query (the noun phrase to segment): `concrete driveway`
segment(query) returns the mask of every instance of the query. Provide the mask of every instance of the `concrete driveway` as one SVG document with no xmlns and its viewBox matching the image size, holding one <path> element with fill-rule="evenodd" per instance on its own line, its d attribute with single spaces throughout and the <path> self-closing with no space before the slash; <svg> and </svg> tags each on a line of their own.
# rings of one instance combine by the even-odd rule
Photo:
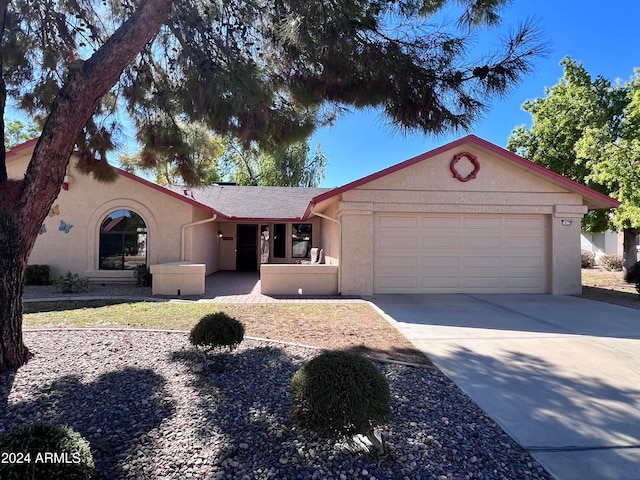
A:
<svg viewBox="0 0 640 480">
<path fill-rule="evenodd" d="M 517 441 L 522 445 L 558 480 L 640 479 L 640 311 L 573 297 L 541 295 L 452 295 L 378 295 L 367 298 L 390 317 L 393 324 Z"/>
</svg>

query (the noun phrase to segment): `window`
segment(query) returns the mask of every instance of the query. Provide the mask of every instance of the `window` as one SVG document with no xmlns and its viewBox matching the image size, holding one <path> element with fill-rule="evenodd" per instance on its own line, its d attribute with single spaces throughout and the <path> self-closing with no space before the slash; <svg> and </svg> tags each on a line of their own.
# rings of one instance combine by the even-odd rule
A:
<svg viewBox="0 0 640 480">
<path fill-rule="evenodd" d="M 292 224 L 292 257 L 297 258 L 309 258 L 312 244 L 312 224 Z"/>
<path fill-rule="evenodd" d="M 118 210 L 109 214 L 103 221 L 100 228 L 99 249 L 99 269 L 104 270 L 130 270 L 135 269 L 137 264 L 147 264 L 147 230 L 144 220 L 137 214 L 129 210 Z"/>
<path fill-rule="evenodd" d="M 273 256 L 276 258 L 286 258 L 286 224 L 274 224 L 274 229 L 273 250 L 274 248 Z"/>
</svg>

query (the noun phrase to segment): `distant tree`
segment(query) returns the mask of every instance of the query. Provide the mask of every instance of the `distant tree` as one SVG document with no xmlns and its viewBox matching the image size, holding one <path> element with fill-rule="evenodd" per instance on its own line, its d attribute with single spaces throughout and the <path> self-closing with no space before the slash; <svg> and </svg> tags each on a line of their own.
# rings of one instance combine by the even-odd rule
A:
<svg viewBox="0 0 640 480">
<path fill-rule="evenodd" d="M 220 160 L 225 150 L 222 140 L 210 132 L 204 124 L 200 123 L 177 124 L 182 131 L 183 140 L 180 151 L 170 148 L 144 148 L 136 154 L 123 153 L 119 156 L 119 160 L 124 170 L 134 173 L 138 171 L 153 172 L 157 183 L 163 185 L 207 185 L 214 181 L 221 180 L 220 173 Z"/>
<path fill-rule="evenodd" d="M 640 69 L 636 69 L 633 79 L 621 86 L 619 91 L 625 93 L 624 101 L 626 105 L 622 113 L 614 119 L 617 125 L 615 137 L 607 129 L 592 127 L 587 129 L 577 146 L 577 152 L 580 157 L 588 159 L 587 164 L 592 170 L 589 178 L 607 187 L 611 196 L 622 203 L 613 216 L 613 224 L 624 232 L 624 246 L 623 265 L 625 269 L 631 268 L 637 261 L 637 236 L 640 231 Z"/>
<path fill-rule="evenodd" d="M 13 119 L 9 121 L 6 126 L 4 134 L 4 141 L 5 151 L 16 145 L 32 139 L 37 138 L 40 133 L 40 129 L 38 125 L 32 122 L 26 123 L 20 120 Z"/>
<path fill-rule="evenodd" d="M 317 187 L 324 178 L 327 161 L 326 155 L 322 152 L 320 144 L 316 144 L 316 150 L 312 153 L 308 142 L 296 142 L 294 144 L 274 149 L 270 151 L 259 151 L 243 149 L 237 147 L 229 149 L 230 153 L 227 157 L 230 167 L 229 179 L 241 185 L 278 186 L 301 187 Z"/>
<path fill-rule="evenodd" d="M 640 108 L 635 116 L 632 100 L 638 88 L 638 76 L 626 84 L 615 84 L 600 76 L 593 79 L 582 64 L 567 57 L 560 62 L 565 72 L 557 85 L 545 89 L 545 97 L 527 101 L 522 108 L 532 114 L 532 127 L 518 126 L 509 138 L 507 148 L 531 160 L 621 201 L 623 205 L 614 212 L 590 212 L 583 222 L 583 228 L 588 231 L 602 231 L 608 228 L 625 228 L 625 264 L 635 263 L 635 234 L 640 225 L 638 188 L 638 177 L 640 173 L 640 158 L 634 149 L 640 139 L 640 130 L 636 122 L 640 119 Z"/>
<path fill-rule="evenodd" d="M 135 125 L 139 142 L 148 151 L 182 153 L 185 141 L 179 123 L 201 121 L 219 135 L 232 135 L 245 145 L 276 146 L 303 140 L 331 113 L 345 107 L 379 107 L 399 129 L 436 133 L 470 126 L 491 100 L 505 93 L 531 69 L 531 62 L 543 51 L 537 30 L 528 21 L 515 30 L 500 50 L 475 64 L 467 58 L 467 47 L 477 31 L 494 26 L 508 0 L 369 0 L 308 1 L 296 0 L 211 2 L 204 0 L 50 0 L 44 1 L 0 0 L 0 125 L 5 132 L 4 113 L 10 95 L 21 109 L 41 120 L 42 130 L 24 178 L 8 180 L 4 148 L 0 153 L 0 370 L 18 368 L 31 357 L 22 339 L 22 298 L 25 267 L 42 223 L 59 192 L 70 157 L 76 151 L 80 169 L 102 180 L 116 178 L 107 161 L 107 153 L 114 148 L 114 133 L 120 128 L 117 112 L 126 111 Z M 458 23 L 442 26 L 434 25 L 434 16 L 453 6 L 461 14 Z"/>
</svg>

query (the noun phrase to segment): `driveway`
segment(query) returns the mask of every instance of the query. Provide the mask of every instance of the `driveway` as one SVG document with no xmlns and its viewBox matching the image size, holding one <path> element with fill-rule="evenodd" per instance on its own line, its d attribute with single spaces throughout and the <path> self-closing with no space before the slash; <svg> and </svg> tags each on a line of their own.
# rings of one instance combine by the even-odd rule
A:
<svg viewBox="0 0 640 480">
<path fill-rule="evenodd" d="M 378 295 L 367 298 L 391 318 L 393 324 L 517 441 L 522 445 L 558 480 L 640 479 L 640 311 L 574 297 L 542 295 L 452 295 Z"/>
</svg>

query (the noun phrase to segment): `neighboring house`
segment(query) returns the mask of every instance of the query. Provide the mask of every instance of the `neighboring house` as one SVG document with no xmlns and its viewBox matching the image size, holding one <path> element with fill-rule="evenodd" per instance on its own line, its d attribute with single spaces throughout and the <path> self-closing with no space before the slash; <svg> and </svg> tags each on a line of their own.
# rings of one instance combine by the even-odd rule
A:
<svg viewBox="0 0 640 480">
<path fill-rule="evenodd" d="M 332 189 L 273 187 L 243 187 L 223 184 L 197 188 L 163 187 L 118 169 L 118 182 L 103 185 L 69 167 L 67 178 L 36 243 L 30 262 L 49 264 L 55 277 L 71 270 L 98 282 L 132 280 L 132 269 L 138 264 L 150 265 L 154 274 L 154 293 L 186 293 L 203 288 L 204 276 L 220 270 L 261 270 L 263 294 L 327 294 L 366 295 L 376 293 L 529 293 L 580 294 L 580 220 L 588 210 L 616 208 L 618 202 L 479 138 L 471 135 L 343 186 Z M 35 141 L 16 146 L 8 155 L 9 177 L 18 178 L 23 174 Z M 306 264 L 312 248 L 324 250 L 323 264 Z M 201 277 L 196 286 L 188 285 L 188 275 Z"/>
<path fill-rule="evenodd" d="M 581 249 L 594 253 L 597 259 L 605 255 L 617 255 L 622 256 L 624 251 L 623 244 L 624 235 L 622 231 L 617 232 L 611 231 L 607 231 L 605 232 L 592 233 L 590 232 L 582 232 L 581 237 Z M 638 236 L 637 257 L 636 261 L 640 261 L 640 236 Z"/>
</svg>

